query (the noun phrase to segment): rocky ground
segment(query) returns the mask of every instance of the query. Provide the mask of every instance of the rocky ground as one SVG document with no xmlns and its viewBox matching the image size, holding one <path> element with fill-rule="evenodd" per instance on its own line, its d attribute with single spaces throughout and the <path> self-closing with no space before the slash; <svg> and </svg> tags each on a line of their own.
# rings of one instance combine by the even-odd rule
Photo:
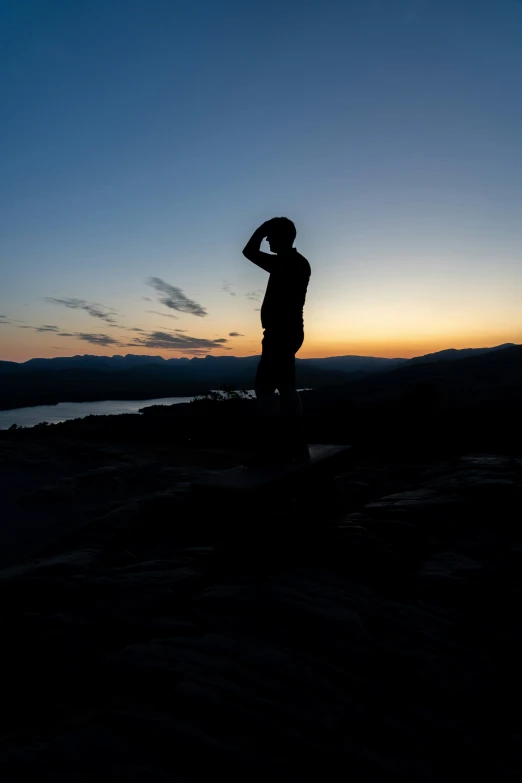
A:
<svg viewBox="0 0 522 783">
<path fill-rule="evenodd" d="M 265 518 L 261 507 L 234 509 L 199 503 L 189 489 L 194 476 L 235 464 L 239 455 L 226 451 L 83 444 L 57 444 L 14 438 L 0 442 L 4 505 L 2 528 L 4 570 L 0 572 L 0 597 L 4 683 L 1 714 L 0 781 L 197 781 L 217 776 L 240 781 L 287 781 L 315 775 L 327 780 L 348 777 L 357 781 L 432 781 L 464 779 L 516 780 L 522 772 L 520 701 L 522 550 L 522 459 L 476 454 L 415 465 L 354 456 L 335 482 L 336 503 L 327 502 L 325 487 L 308 488 L 307 498 L 287 497 Z"/>
</svg>

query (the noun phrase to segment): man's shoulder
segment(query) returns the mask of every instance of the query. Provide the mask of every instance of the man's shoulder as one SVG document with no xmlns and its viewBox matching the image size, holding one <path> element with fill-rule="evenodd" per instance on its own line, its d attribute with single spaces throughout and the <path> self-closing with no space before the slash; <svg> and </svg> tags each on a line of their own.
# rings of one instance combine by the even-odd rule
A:
<svg viewBox="0 0 522 783">
<path fill-rule="evenodd" d="M 299 251 L 295 250 L 295 254 L 296 260 L 300 268 L 304 274 L 308 274 L 309 277 L 311 273 L 311 267 L 309 262 L 307 258 L 302 255 Z"/>
</svg>

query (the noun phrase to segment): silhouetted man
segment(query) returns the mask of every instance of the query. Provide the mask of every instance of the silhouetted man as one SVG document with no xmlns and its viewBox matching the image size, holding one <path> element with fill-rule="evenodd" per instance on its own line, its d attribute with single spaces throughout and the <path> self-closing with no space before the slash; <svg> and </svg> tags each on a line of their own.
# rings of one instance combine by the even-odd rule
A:
<svg viewBox="0 0 522 783">
<path fill-rule="evenodd" d="M 256 230 L 243 250 L 244 256 L 270 274 L 261 311 L 261 321 L 264 332 L 261 357 L 256 374 L 255 389 L 261 421 L 261 441 L 258 451 L 251 462 L 252 466 L 297 459 L 308 459 L 309 455 L 302 428 L 302 412 L 301 401 L 296 388 L 295 367 L 295 355 L 304 341 L 303 308 L 311 272 L 309 263 L 293 246 L 296 235 L 295 225 L 288 218 L 278 217 L 266 222 Z M 262 252 L 260 248 L 263 238 L 267 239 L 272 254 Z M 279 391 L 281 416 L 278 416 L 278 400 L 275 390 Z"/>
</svg>

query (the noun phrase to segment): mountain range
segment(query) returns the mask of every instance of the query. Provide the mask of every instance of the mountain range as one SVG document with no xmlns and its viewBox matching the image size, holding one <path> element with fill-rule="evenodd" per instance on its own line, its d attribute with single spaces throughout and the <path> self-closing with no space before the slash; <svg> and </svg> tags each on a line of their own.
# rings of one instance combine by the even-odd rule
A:
<svg viewBox="0 0 522 783">
<path fill-rule="evenodd" d="M 14 408 L 65 401 L 89 401 L 109 399 L 143 399 L 200 394 L 210 389 L 228 385 L 238 388 L 252 388 L 259 356 L 239 357 L 230 356 L 216 357 L 167 359 L 157 356 L 128 355 L 124 356 L 82 356 L 32 359 L 22 363 L 0 361 L 0 409 Z M 418 372 L 415 366 L 445 364 L 511 348 L 513 343 L 494 347 L 456 350 L 451 349 L 410 359 L 355 356 L 350 355 L 323 358 L 297 359 L 296 364 L 297 381 L 300 388 L 315 388 L 343 386 L 348 381 L 355 382 L 386 373 L 388 378 L 395 375 L 394 371 Z"/>
<path fill-rule="evenodd" d="M 166 367 L 191 368 L 193 372 L 212 373 L 248 365 L 259 360 L 259 355 L 244 357 L 209 355 L 203 358 L 195 357 L 189 359 L 184 357 L 166 359 L 160 356 L 128 354 L 124 355 L 102 356 L 85 354 L 69 357 L 33 358 L 24 362 L 0 361 L 0 373 L 39 369 L 68 369 L 72 368 L 85 369 L 124 370 L 155 365 Z M 298 365 L 345 372 L 372 371 L 378 369 L 388 369 L 407 363 L 425 362 L 456 359 L 488 352 L 511 346 L 512 342 L 502 345 L 486 348 L 448 349 L 408 359 L 400 358 L 388 358 L 348 355 L 321 358 L 297 359 Z"/>
<path fill-rule="evenodd" d="M 353 374 L 341 383 L 323 386 L 308 393 L 309 398 L 321 405 L 327 402 L 331 405 L 348 401 L 370 405 L 382 402 L 393 404 L 401 400 L 409 404 L 414 401 L 424 404 L 436 403 L 448 407 L 468 406 L 487 400 L 511 402 L 519 400 L 522 395 L 522 345 L 509 344 L 496 349 L 482 349 L 458 351 L 445 351 L 432 355 L 440 358 L 427 361 L 425 356 L 410 360 L 388 372 L 380 373 Z"/>
<path fill-rule="evenodd" d="M 236 371 L 240 368 L 253 366 L 259 359 L 259 355 L 244 357 L 208 355 L 202 358 L 175 358 L 165 359 L 160 356 L 151 356 L 128 354 L 111 356 L 77 355 L 72 357 L 34 358 L 22 363 L 10 362 L 0 362 L 0 373 L 47 369 L 57 370 L 70 369 L 93 369 L 115 371 L 157 366 L 165 368 L 175 369 L 193 374 L 212 376 L 223 372 Z M 317 359 L 296 359 L 299 365 L 343 372 L 372 371 L 376 369 L 387 369 L 408 360 L 398 358 L 393 359 L 359 356 L 340 356 Z"/>
</svg>

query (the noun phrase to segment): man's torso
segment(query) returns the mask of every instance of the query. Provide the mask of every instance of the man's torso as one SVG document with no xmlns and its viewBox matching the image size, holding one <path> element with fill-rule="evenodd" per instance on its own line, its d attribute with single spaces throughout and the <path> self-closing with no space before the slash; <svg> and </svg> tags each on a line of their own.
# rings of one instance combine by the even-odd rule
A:
<svg viewBox="0 0 522 783">
<path fill-rule="evenodd" d="M 274 267 L 270 275 L 261 310 L 261 321 L 264 329 L 291 332 L 303 330 L 303 309 L 306 297 L 307 288 L 311 272 L 309 262 L 293 248 L 288 255 L 283 256 L 279 255 L 274 260 Z"/>
</svg>

